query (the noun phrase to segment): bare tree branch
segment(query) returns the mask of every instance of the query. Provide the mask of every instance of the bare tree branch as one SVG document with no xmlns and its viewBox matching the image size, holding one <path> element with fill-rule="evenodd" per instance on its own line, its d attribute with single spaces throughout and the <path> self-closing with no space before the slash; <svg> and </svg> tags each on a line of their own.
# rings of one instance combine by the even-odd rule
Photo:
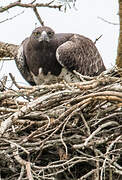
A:
<svg viewBox="0 0 122 180">
<path fill-rule="evenodd" d="M 44 22 L 41 18 L 36 7 L 34 7 L 33 10 L 37 18 L 42 26 L 44 26 Z"/>
<path fill-rule="evenodd" d="M 0 42 L 0 57 L 1 59 L 5 57 L 9 57 L 11 60 L 11 58 L 15 58 L 17 53 L 18 47 L 18 45 L 11 44 L 2 42 Z"/>
<path fill-rule="evenodd" d="M 45 7 L 52 8 L 60 10 L 63 5 L 61 4 L 58 5 L 54 4 L 54 1 L 51 1 L 47 3 L 36 3 L 36 0 L 35 0 L 30 3 L 23 3 L 20 1 L 18 1 L 14 2 L 2 7 L 1 5 L 0 9 L 0 13 L 2 13 L 14 7 L 30 8 L 33 9 L 34 12 L 41 25 L 44 26 L 44 21 L 43 23 L 42 19 L 39 14 L 37 8 L 40 7 Z M 13 17 L 8 19 L 7 19 L 1 22 L 4 22 L 8 20 L 15 18 Z"/>
<path fill-rule="evenodd" d="M 9 18 L 5 19 L 1 21 L 0 22 L 1 23 L 5 22 L 9 20 L 11 20 L 24 13 L 24 11 L 22 11 L 22 12 L 15 15 Z"/>
<path fill-rule="evenodd" d="M 99 19 L 109 24 L 114 25 L 119 25 L 119 23 L 115 23 L 108 21 L 103 18 L 98 16 L 98 20 Z"/>
<path fill-rule="evenodd" d="M 38 3 L 32 4 L 34 3 L 29 3 L 25 4 L 27 3 L 21 3 L 20 1 L 16 1 L 18 2 L 10 3 L 9 5 L 2 7 L 0 7 L 0 13 L 1 13 L 14 7 L 19 7 L 28 8 L 32 8 L 33 9 L 38 7 L 42 7 L 55 8 L 60 10 L 62 6 L 63 5 L 55 5 L 51 4 L 54 2 L 52 1 L 48 3 L 43 4 L 45 3 Z"/>
<path fill-rule="evenodd" d="M 14 179 L 32 179 L 36 177 L 40 180 L 49 179 L 63 180 L 72 179 L 83 180 L 84 178 L 91 179 L 100 179 L 100 174 L 102 179 L 122 179 L 122 164 L 121 166 L 122 158 L 122 109 L 122 86 L 120 77 L 113 77 L 113 72 L 111 71 L 91 80 L 84 78 L 84 82 L 72 83 L 67 85 L 66 83 L 48 85 L 32 86 L 21 87 L 17 85 L 15 79 L 13 79 L 13 83 L 17 86 L 18 90 L 9 89 L 3 88 L 2 92 L 0 92 L 0 129 L 1 134 L 0 141 L 0 168 L 2 172 L 6 170 L 5 178 Z M 94 82 L 97 86 L 90 86 Z M 11 167 L 16 170 L 15 171 L 11 171 Z M 5 179 L 2 173 L 1 178 Z M 21 100 L 20 97 L 26 97 Z M 9 171 L 12 174 L 10 178 Z M 98 81 L 103 83 L 97 83 Z M 84 167 L 82 172 L 82 167 Z M 84 173 L 84 168 L 86 169 Z"/>
</svg>

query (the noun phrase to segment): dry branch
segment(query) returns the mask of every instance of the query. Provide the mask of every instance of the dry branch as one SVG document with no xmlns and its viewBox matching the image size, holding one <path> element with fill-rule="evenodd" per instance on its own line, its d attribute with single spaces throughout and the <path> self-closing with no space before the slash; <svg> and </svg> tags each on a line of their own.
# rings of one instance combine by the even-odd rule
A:
<svg viewBox="0 0 122 180">
<path fill-rule="evenodd" d="M 0 41 L 0 59 L 5 58 L 7 58 L 12 59 L 16 57 L 18 48 L 18 45 L 11 44 L 3 42 Z"/>
<path fill-rule="evenodd" d="M 102 179 L 109 179 L 111 178 L 121 180 L 122 176 L 122 96 L 122 80 L 116 73 L 122 71 L 116 69 L 106 72 L 95 78 L 82 77 L 83 82 L 67 84 L 67 83 L 47 85 L 33 86 L 23 87 L 18 84 L 13 76 L 11 77 L 18 90 L 6 89 L 5 84 L 0 93 L 0 131 L 1 135 L 0 140 L 0 161 L 1 177 L 4 179 L 33 179 L 45 180 L 50 179 L 60 180 L 75 179 L 79 180 L 84 179 L 92 180 L 101 178 Z"/>
<path fill-rule="evenodd" d="M 55 1 L 52 1 L 48 3 L 22 3 L 18 1 L 11 3 L 10 4 L 6 6 L 0 7 L 0 13 L 1 13 L 10 9 L 14 7 L 30 8 L 34 9 L 33 8 L 41 7 L 56 8 L 60 10 L 60 7 L 61 9 L 62 5 L 53 5 L 53 2 Z"/>
<path fill-rule="evenodd" d="M 60 10 L 63 5 L 61 4 L 58 5 L 53 3 L 56 1 L 51 1 L 47 3 L 37 3 L 36 0 L 33 0 L 35 1 L 24 3 L 23 3 L 20 1 L 13 2 L 5 6 L 1 6 L 0 9 L 0 13 L 2 13 L 8 11 L 10 9 L 14 8 L 14 7 L 29 8 L 33 10 L 37 18 L 42 26 L 44 25 L 44 21 L 43 23 L 42 19 L 39 14 L 37 8 L 44 7 L 46 7 Z M 14 19 L 12 18 L 8 18 L 7 20 Z M 3 20 L 2 22 L 4 22 Z"/>
</svg>

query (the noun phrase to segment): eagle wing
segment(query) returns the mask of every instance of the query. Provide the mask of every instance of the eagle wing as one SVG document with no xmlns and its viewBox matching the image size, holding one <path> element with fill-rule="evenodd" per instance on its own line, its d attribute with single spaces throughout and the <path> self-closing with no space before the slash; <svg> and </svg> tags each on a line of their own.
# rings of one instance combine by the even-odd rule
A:
<svg viewBox="0 0 122 180">
<path fill-rule="evenodd" d="M 28 66 L 26 62 L 26 58 L 24 54 L 24 50 L 22 49 L 24 49 L 24 45 L 26 45 L 26 40 L 27 42 L 28 38 L 26 38 L 19 47 L 18 49 L 18 53 L 16 58 L 15 61 L 18 68 L 21 74 L 27 82 L 31 85 L 35 85 L 35 83 L 31 74 L 29 70 Z"/>
<path fill-rule="evenodd" d="M 75 70 L 83 75 L 93 76 L 98 75 L 105 70 L 105 67 L 102 59 L 94 43 L 89 39 L 83 36 L 76 34 L 75 34 L 67 41 L 59 46 L 56 51 L 56 57 L 58 62 L 69 71 L 72 72 Z"/>
</svg>

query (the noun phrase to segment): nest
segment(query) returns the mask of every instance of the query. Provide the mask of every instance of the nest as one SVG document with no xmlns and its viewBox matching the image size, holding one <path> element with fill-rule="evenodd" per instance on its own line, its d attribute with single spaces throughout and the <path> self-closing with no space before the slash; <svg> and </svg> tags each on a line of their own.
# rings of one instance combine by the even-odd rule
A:
<svg viewBox="0 0 122 180">
<path fill-rule="evenodd" d="M 92 78 L 79 75 L 81 82 L 68 84 L 65 82 L 58 84 L 22 87 L 17 84 L 12 76 L 13 84 L 15 84 L 18 89 L 17 90 L 5 88 L 5 82 L 1 80 L 0 107 L 0 169 L 1 179 L 8 180 L 57 180 L 95 180 L 122 179 L 122 79 L 118 75 L 118 70 L 114 68 L 108 72 L 106 72 L 97 77 Z"/>
</svg>

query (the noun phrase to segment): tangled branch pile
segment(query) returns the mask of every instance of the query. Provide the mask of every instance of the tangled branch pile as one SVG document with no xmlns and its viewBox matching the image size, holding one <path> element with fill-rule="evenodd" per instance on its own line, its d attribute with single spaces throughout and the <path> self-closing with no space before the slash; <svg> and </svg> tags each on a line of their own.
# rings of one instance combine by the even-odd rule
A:
<svg viewBox="0 0 122 180">
<path fill-rule="evenodd" d="M 79 180 L 118 179 L 118 180 L 122 179 L 122 79 L 116 76 L 116 71 L 115 69 L 94 78 L 82 77 L 82 82 L 70 84 L 65 83 L 59 84 L 23 87 L 18 86 L 13 78 L 13 81 L 19 90 L 7 89 L 3 86 L 0 93 L 0 144 L 0 168 L 1 178 L 7 180 L 21 180 L 32 180 L 36 179 L 41 180 Z"/>
</svg>

